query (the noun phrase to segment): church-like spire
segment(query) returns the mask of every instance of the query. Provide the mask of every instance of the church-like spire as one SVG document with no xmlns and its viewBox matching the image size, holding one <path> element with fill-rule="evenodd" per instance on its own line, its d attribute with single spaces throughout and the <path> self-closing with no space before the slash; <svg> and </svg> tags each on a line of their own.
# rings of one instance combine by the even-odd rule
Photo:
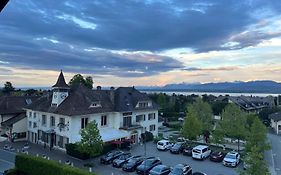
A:
<svg viewBox="0 0 281 175">
<path fill-rule="evenodd" d="M 62 70 L 61 70 L 60 74 L 55 85 L 52 86 L 52 88 L 69 88 L 69 87 L 65 81 L 65 80 Z"/>
</svg>

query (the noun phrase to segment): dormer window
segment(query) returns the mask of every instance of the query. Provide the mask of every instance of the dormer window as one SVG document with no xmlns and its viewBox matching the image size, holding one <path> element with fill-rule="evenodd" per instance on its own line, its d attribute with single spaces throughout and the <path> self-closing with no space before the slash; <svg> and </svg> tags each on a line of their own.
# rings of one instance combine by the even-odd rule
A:
<svg viewBox="0 0 281 175">
<path fill-rule="evenodd" d="M 99 102 L 92 102 L 89 108 L 94 108 L 101 107 L 101 103 Z"/>
<path fill-rule="evenodd" d="M 151 107 L 151 102 L 147 101 L 142 101 L 138 102 L 137 108 L 138 107 L 139 108 L 144 108 Z"/>
<path fill-rule="evenodd" d="M 30 105 L 32 102 L 32 100 L 28 98 L 28 99 L 25 100 L 27 105 Z"/>
</svg>

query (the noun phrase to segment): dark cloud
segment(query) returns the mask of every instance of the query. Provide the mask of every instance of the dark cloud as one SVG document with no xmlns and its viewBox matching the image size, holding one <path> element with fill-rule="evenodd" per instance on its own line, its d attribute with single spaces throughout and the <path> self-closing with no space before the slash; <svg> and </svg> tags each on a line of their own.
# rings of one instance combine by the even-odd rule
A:
<svg viewBox="0 0 281 175">
<path fill-rule="evenodd" d="M 229 66 L 227 67 L 222 67 L 206 68 L 201 68 L 197 67 L 183 68 L 182 70 L 193 72 L 198 71 L 230 71 L 238 69 L 238 67 Z"/>
<path fill-rule="evenodd" d="M 272 1 L 256 0 L 257 1 L 217 0 L 210 1 L 204 0 L 178 0 L 170 1 L 134 0 L 130 1 L 108 0 L 85 0 L 81 1 L 69 0 L 65 1 L 35 0 L 28 0 L 24 1 L 11 1 L 0 17 L 0 61 L 8 61 L 12 65 L 24 67 L 31 67 L 37 69 L 64 69 L 84 73 L 95 73 L 122 76 L 148 76 L 175 69 L 181 69 L 184 65 L 175 59 L 155 54 L 163 50 L 186 47 L 198 52 L 205 52 L 213 50 L 221 50 L 238 49 L 257 44 L 265 39 L 269 39 L 278 36 L 259 32 L 249 32 L 246 37 L 238 37 L 238 34 L 246 30 L 249 25 L 257 23 L 260 19 L 253 17 L 252 12 L 267 8 L 272 9 L 272 13 L 280 13 L 281 7 Z M 236 47 L 221 47 L 227 42 L 236 42 L 240 44 Z M 113 50 L 125 50 L 129 53 L 124 54 L 113 52 Z M 83 50 L 88 48 L 103 48 L 89 52 Z M 237 35 L 236 39 L 230 40 L 231 35 Z M 134 51 L 150 51 L 149 53 L 133 52 Z M 152 57 L 158 61 L 150 61 Z"/>
</svg>

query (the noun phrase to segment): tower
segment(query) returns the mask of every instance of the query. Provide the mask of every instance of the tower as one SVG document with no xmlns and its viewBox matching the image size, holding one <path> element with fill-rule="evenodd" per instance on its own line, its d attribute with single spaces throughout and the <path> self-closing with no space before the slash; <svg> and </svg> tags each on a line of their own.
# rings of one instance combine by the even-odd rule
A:
<svg viewBox="0 0 281 175">
<path fill-rule="evenodd" d="M 59 106 L 67 97 L 68 96 L 68 92 L 70 88 L 66 83 L 65 80 L 64 76 L 62 71 L 61 71 L 57 80 L 56 84 L 52 86 L 53 95 L 52 98 L 52 103 L 51 105 L 55 107 Z"/>
</svg>

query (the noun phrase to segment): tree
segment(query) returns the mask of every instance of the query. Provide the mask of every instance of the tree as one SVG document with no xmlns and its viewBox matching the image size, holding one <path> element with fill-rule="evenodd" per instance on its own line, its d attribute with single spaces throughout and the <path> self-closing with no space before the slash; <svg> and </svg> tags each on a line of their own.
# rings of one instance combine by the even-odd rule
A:
<svg viewBox="0 0 281 175">
<path fill-rule="evenodd" d="M 184 122 L 182 129 L 182 133 L 184 137 L 190 140 L 196 140 L 197 138 L 201 133 L 201 124 L 199 120 L 193 115 L 195 114 L 189 113 L 185 119 Z"/>
<path fill-rule="evenodd" d="M 94 88 L 93 87 L 93 81 L 92 77 L 88 76 L 85 80 L 84 78 L 81 74 L 77 74 L 75 75 L 74 75 L 72 79 L 69 81 L 69 85 L 72 86 L 79 85 L 77 84 L 82 84 L 89 88 L 90 89 Z"/>
<path fill-rule="evenodd" d="M 14 91 L 15 88 L 13 86 L 11 82 L 7 82 L 4 84 L 4 88 L 2 89 L 3 93 L 8 94 L 9 94 Z"/>
<path fill-rule="evenodd" d="M 212 123 L 213 121 L 212 116 L 213 116 L 211 107 L 210 106 L 207 102 L 202 102 L 204 101 L 200 98 L 197 98 L 196 101 L 187 107 L 188 114 L 197 117 L 197 118 L 201 124 L 202 128 L 201 126 L 202 131 L 200 132 L 204 133 L 205 141 L 208 142 L 209 134 L 212 129 L 213 129 L 213 125 Z"/>
<path fill-rule="evenodd" d="M 246 113 L 242 111 L 241 110 L 237 105 L 233 104 L 228 104 L 222 114 L 222 119 L 219 123 L 219 124 L 224 132 L 226 137 L 239 140 L 238 141 L 238 151 L 240 151 L 240 140 L 242 140 L 246 138 L 247 131 L 246 128 Z"/>
<path fill-rule="evenodd" d="M 246 151 L 251 151 L 251 148 L 254 146 L 256 146 L 259 152 L 261 152 L 261 153 L 268 149 L 269 149 L 269 145 L 267 142 L 267 138 L 266 133 L 267 135 L 267 130 L 266 128 L 259 118 L 257 116 L 254 118 L 249 130 L 246 142 Z"/>
<path fill-rule="evenodd" d="M 222 144 L 225 136 L 225 133 L 220 124 L 217 124 L 215 129 L 212 134 L 212 142 L 216 144 Z"/>
<path fill-rule="evenodd" d="M 267 167 L 265 162 L 263 160 L 263 156 L 261 152 L 260 152 L 258 147 L 257 146 L 253 146 L 250 151 L 245 157 L 244 160 L 244 164 L 246 168 L 246 170 L 240 172 L 240 175 L 268 175 L 270 174 Z"/>
<path fill-rule="evenodd" d="M 103 142 L 100 135 L 99 130 L 95 121 L 91 121 L 93 122 L 88 123 L 86 127 L 87 128 L 82 129 L 81 132 L 81 141 L 79 144 L 79 150 L 82 152 L 88 153 L 89 155 L 94 156 L 98 155 L 102 152 L 103 148 Z"/>
</svg>

